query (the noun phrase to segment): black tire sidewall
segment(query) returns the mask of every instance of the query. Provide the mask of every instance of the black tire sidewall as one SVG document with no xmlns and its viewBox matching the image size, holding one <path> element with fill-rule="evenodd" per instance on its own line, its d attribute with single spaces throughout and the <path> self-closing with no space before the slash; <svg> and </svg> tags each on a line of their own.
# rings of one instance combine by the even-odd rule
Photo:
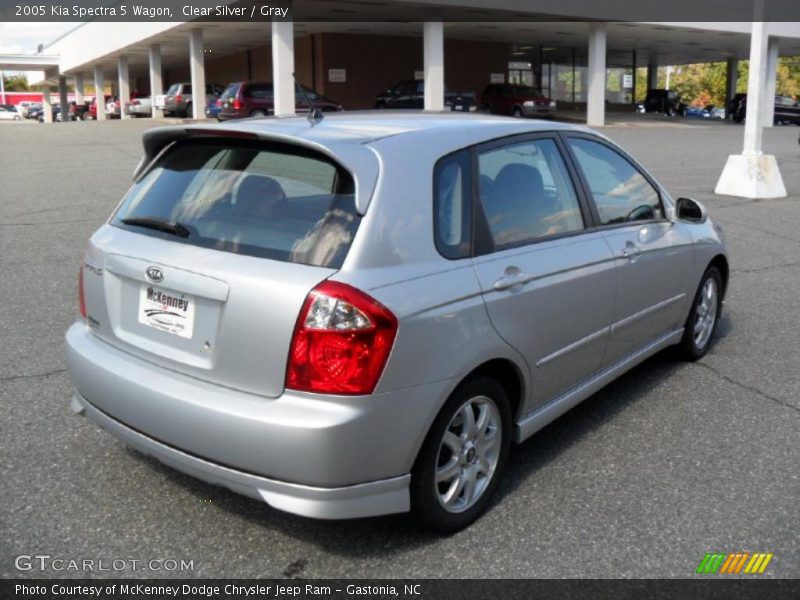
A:
<svg viewBox="0 0 800 600">
<path fill-rule="evenodd" d="M 723 287 L 722 278 L 719 270 L 714 266 L 709 266 L 706 270 L 697 289 L 689 314 L 686 320 L 684 334 L 680 346 L 684 359 L 692 361 L 697 360 L 705 356 L 712 344 L 721 315 Z M 695 342 L 693 329 L 696 316 L 697 308 L 701 299 L 701 293 L 706 283 L 710 278 L 714 279 L 717 285 L 717 309 L 714 326 L 708 340 L 703 348 L 698 348 Z"/>
<path fill-rule="evenodd" d="M 430 429 L 413 468 L 410 489 L 411 508 L 413 513 L 424 528 L 444 533 L 453 533 L 467 526 L 479 517 L 487 508 L 501 480 L 511 445 L 512 423 L 510 404 L 506 391 L 496 380 L 486 377 L 478 377 L 464 382 L 457 387 L 439 412 Z M 486 396 L 494 402 L 500 414 L 502 429 L 501 447 L 497 465 L 492 478 L 482 496 L 473 506 L 461 513 L 450 513 L 441 506 L 435 492 L 434 478 L 441 440 L 455 413 L 467 400 L 477 396 Z"/>
</svg>

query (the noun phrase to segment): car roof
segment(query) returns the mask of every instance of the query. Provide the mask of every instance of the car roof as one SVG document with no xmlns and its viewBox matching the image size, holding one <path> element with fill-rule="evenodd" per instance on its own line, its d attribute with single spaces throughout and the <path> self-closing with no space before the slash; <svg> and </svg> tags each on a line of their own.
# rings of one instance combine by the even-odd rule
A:
<svg viewBox="0 0 800 600">
<path fill-rule="evenodd" d="M 369 144 L 390 138 L 407 143 L 434 135 L 447 137 L 456 148 L 503 136 L 541 131 L 562 130 L 589 131 L 585 126 L 550 121 L 514 119 L 490 115 L 449 111 L 438 112 L 409 110 L 369 110 L 326 113 L 321 121 L 311 126 L 306 116 L 260 118 L 229 121 L 212 127 L 228 131 L 233 130 L 255 134 L 259 136 L 303 140 L 324 145 L 346 143 Z M 208 126 L 200 126 L 208 131 Z"/>
</svg>

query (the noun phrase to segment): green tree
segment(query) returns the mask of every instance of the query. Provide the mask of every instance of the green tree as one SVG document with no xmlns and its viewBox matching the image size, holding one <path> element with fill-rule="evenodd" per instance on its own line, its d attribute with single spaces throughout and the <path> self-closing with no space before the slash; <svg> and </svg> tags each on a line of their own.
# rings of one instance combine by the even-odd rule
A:
<svg viewBox="0 0 800 600">
<path fill-rule="evenodd" d="M 26 91 L 31 90 L 26 76 L 18 73 L 17 75 L 3 76 L 4 87 L 6 91 Z"/>
</svg>

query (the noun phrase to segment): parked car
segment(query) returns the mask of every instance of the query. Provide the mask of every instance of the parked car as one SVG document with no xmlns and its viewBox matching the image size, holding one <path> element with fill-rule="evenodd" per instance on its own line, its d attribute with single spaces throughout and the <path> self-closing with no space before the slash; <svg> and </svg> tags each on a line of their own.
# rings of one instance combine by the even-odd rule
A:
<svg viewBox="0 0 800 600">
<path fill-rule="evenodd" d="M 735 116 L 739 110 L 739 105 L 746 96 L 746 93 L 736 93 L 730 101 L 728 105 L 728 113 L 731 117 L 735 119 Z"/>
<path fill-rule="evenodd" d="M 51 107 L 52 120 L 55 122 L 60 122 L 64 120 L 62 113 L 60 104 L 53 104 Z M 38 122 L 42 123 L 45 121 L 44 116 L 44 108 L 34 112 L 29 112 Z M 69 104 L 66 112 L 67 116 L 66 120 L 71 121 L 76 120 L 75 115 L 70 105 Z"/>
<path fill-rule="evenodd" d="M 466 526 L 488 508 L 511 448 L 644 359 L 672 345 L 686 360 L 696 360 L 709 352 L 730 275 L 722 230 L 697 200 L 673 198 L 642 166 L 607 138 L 580 126 L 465 114 L 332 113 L 312 126 L 305 118 L 253 119 L 218 129 L 206 125 L 151 129 L 144 133 L 144 156 L 127 197 L 90 239 L 80 265 L 78 283 L 79 318 L 66 333 L 67 367 L 76 390 L 71 406 L 132 446 L 180 470 L 293 513 L 320 518 L 352 518 L 412 510 L 425 526 L 448 533 Z"/>
<path fill-rule="evenodd" d="M 164 116 L 191 117 L 193 109 L 193 99 L 191 83 L 185 82 L 172 84 L 166 92 L 164 99 Z M 214 84 L 206 84 L 205 97 L 203 101 L 204 108 L 211 97 L 218 97 L 224 90 L 223 86 Z"/>
<path fill-rule="evenodd" d="M 18 111 L 15 105 L 6 104 L 4 105 L 0 105 L 0 120 L 7 120 L 22 121 L 22 116 Z"/>
<path fill-rule="evenodd" d="M 212 97 L 208 100 L 205 111 L 206 118 L 217 118 L 221 110 L 222 104 L 221 98 Z"/>
<path fill-rule="evenodd" d="M 684 116 L 688 118 L 711 118 L 711 112 L 705 108 L 694 106 L 687 106 L 684 112 Z"/>
<path fill-rule="evenodd" d="M 424 80 L 420 79 L 414 80 L 403 80 L 397 83 L 387 90 L 376 97 L 375 108 L 382 109 L 424 109 Z M 476 95 L 474 91 L 455 91 L 445 88 L 444 102 L 445 108 L 454 111 L 471 112 L 477 110 Z"/>
<path fill-rule="evenodd" d="M 22 118 L 28 118 L 28 110 L 32 108 L 41 107 L 41 103 L 39 103 L 32 101 L 21 101 L 17 106 L 17 110 Z"/>
<path fill-rule="evenodd" d="M 537 89 L 529 86 L 510 84 L 490 84 L 484 89 L 480 102 L 483 111 L 491 114 L 508 115 L 517 117 L 554 118 L 557 108 L 557 102 L 545 96 Z"/>
<path fill-rule="evenodd" d="M 89 104 L 87 111 L 81 116 L 83 120 L 97 120 L 97 100 L 95 97 Z M 103 100 L 107 111 L 109 102 L 112 101 L 112 96 L 105 93 Z"/>
<path fill-rule="evenodd" d="M 148 117 L 152 116 L 152 105 L 150 97 L 145 96 L 132 99 L 131 101 L 126 104 L 125 113 L 133 118 Z"/>
<path fill-rule="evenodd" d="M 220 97 L 220 110 L 216 118 L 221 121 L 249 117 L 261 117 L 273 114 L 274 110 L 274 99 L 273 84 L 268 82 L 238 82 L 229 84 Z M 303 92 L 297 89 L 295 95 L 296 111 L 302 113 L 309 111 L 308 98 L 318 110 L 325 112 L 344 110 L 342 106 L 336 101 L 321 95 L 304 86 L 300 86 Z"/>
<path fill-rule="evenodd" d="M 679 94 L 673 90 L 659 89 L 650 89 L 647 93 L 644 103 L 645 112 L 650 113 L 657 112 L 670 116 L 679 115 L 683 116 L 686 114 L 687 104 L 681 101 Z"/>
<path fill-rule="evenodd" d="M 800 104 L 792 98 L 788 96 L 775 96 L 773 123 L 778 125 L 789 124 L 800 125 Z M 733 114 L 733 119 L 736 123 L 740 123 L 744 121 L 746 117 L 747 101 L 747 94 L 742 94 L 736 106 L 735 112 Z"/>
<path fill-rule="evenodd" d="M 42 103 L 30 103 L 21 114 L 24 118 L 28 119 L 35 118 L 31 114 L 32 111 L 38 111 L 42 109 Z"/>
</svg>

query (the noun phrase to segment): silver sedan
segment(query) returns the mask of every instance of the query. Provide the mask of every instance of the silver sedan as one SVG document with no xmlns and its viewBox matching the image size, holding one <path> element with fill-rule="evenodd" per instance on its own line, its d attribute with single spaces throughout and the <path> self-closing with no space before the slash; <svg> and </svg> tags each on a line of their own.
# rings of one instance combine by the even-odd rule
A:
<svg viewBox="0 0 800 600">
<path fill-rule="evenodd" d="M 108 222 L 91 237 L 79 272 L 80 318 L 67 332 L 67 362 L 76 390 L 71 406 L 127 443 L 173 467 L 290 512 L 317 518 L 351 518 L 412 510 L 426 527 L 450 532 L 468 525 L 486 509 L 501 477 L 512 443 L 519 443 L 644 359 L 672 345 L 684 359 L 699 360 L 711 347 L 730 271 L 722 231 L 696 200 L 672 197 L 636 161 L 604 136 L 584 127 L 487 116 L 382 112 L 333 114 L 318 122 L 300 117 L 152 129 L 144 134 L 144 156 L 130 190 Z"/>
</svg>

